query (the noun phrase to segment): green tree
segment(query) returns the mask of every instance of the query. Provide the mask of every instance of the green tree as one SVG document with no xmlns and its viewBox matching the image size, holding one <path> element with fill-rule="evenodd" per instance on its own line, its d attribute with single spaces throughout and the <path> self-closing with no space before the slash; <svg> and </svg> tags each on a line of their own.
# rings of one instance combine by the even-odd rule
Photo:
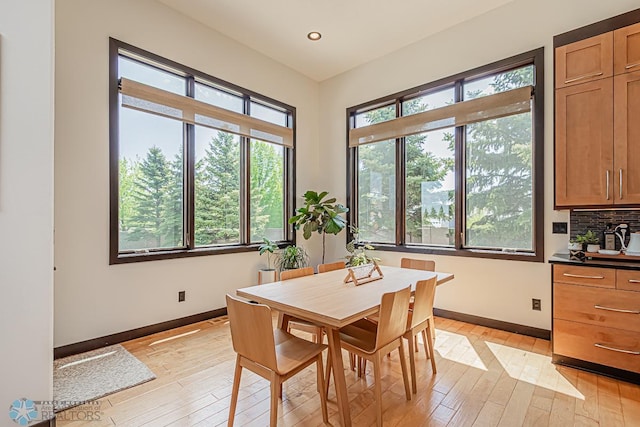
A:
<svg viewBox="0 0 640 427">
<path fill-rule="evenodd" d="M 139 163 L 125 158 L 119 159 L 119 228 L 120 232 L 125 232 L 129 230 L 134 212 L 135 208 L 135 200 L 134 196 L 135 182 L 139 169 Z"/>
<path fill-rule="evenodd" d="M 134 207 L 131 219 L 131 238 L 139 243 L 137 248 L 162 247 L 163 243 L 162 232 L 163 215 L 165 196 L 169 173 L 167 161 L 160 148 L 154 146 L 149 149 L 145 158 L 139 165 L 139 172 L 134 178 L 135 188 L 133 192 Z"/>
<path fill-rule="evenodd" d="M 250 187 L 251 209 L 251 227 L 252 241 L 259 241 L 264 237 L 267 229 L 284 230 L 284 220 L 283 208 L 284 204 L 283 195 L 283 154 L 281 148 L 265 142 L 253 140 L 251 144 L 251 183 Z M 280 236 L 267 236 L 271 238 L 283 238 Z"/>
<path fill-rule="evenodd" d="M 505 247 L 528 249 L 532 248 L 532 125 L 531 112 L 467 125 L 466 132 L 467 242 L 469 246 Z M 532 84 L 533 80 L 533 67 L 529 66 L 497 75 L 489 85 L 496 93 Z M 474 98 L 478 93 L 467 93 L 467 98 Z"/>
<path fill-rule="evenodd" d="M 238 242 L 240 229 L 240 147 L 237 137 L 225 132 L 217 132 L 216 136 L 211 139 L 205 155 L 196 165 L 196 177 L 195 181 L 196 199 L 195 222 L 195 244 L 200 246 L 213 244 Z"/>
<path fill-rule="evenodd" d="M 163 220 L 160 228 L 163 236 L 163 241 L 166 246 L 175 247 L 183 246 L 184 212 L 183 202 L 184 198 L 184 177 L 183 148 L 181 143 L 178 153 L 175 156 L 173 161 L 168 164 L 168 171 L 165 196 L 163 203 Z"/>
</svg>

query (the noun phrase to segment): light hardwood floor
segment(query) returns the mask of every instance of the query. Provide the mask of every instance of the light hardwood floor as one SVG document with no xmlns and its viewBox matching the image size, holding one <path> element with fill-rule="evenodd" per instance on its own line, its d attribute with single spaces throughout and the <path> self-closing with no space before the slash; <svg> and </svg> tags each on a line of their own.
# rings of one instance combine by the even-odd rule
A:
<svg viewBox="0 0 640 427">
<path fill-rule="evenodd" d="M 436 356 L 438 372 L 434 377 L 422 347 L 417 357 L 418 394 L 408 403 L 405 399 L 397 352 L 382 363 L 383 421 L 388 426 L 640 426 L 640 386 L 550 364 L 550 345 L 548 341 L 436 317 Z M 153 370 L 158 379 L 100 399 L 100 421 L 78 421 L 73 409 L 58 414 L 58 426 L 209 426 L 226 425 L 231 391 L 235 358 L 231 343 L 227 318 L 222 317 L 123 343 L 125 347 Z M 279 408 L 279 426 L 322 426 L 319 397 L 316 391 L 315 368 L 309 368 L 284 384 L 282 401 Z M 269 421 L 269 383 L 245 369 L 242 377 L 235 426 L 266 426 Z M 376 418 L 373 397 L 373 374 L 369 365 L 366 376 L 359 380 L 352 371 L 345 371 L 354 426 L 374 426 Z M 332 425 L 339 425 L 332 383 L 329 393 L 329 420 Z M 162 342 L 156 342 L 186 333 L 190 334 Z M 345 366 L 349 366 L 345 352 Z"/>
</svg>

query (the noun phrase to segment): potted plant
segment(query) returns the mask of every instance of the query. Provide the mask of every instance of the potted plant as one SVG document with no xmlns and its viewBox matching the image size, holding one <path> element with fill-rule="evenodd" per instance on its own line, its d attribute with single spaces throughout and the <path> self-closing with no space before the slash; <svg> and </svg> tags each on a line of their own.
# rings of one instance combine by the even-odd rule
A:
<svg viewBox="0 0 640 427">
<path fill-rule="evenodd" d="M 304 194 L 305 206 L 297 209 L 295 215 L 288 220 L 289 224 L 292 224 L 297 231 L 302 227 L 304 240 L 308 240 L 314 231 L 322 235 L 322 262 L 325 263 L 325 238 L 326 234 L 332 234 L 336 235 L 346 227 L 346 220 L 340 214 L 348 212 L 348 208 L 336 202 L 336 198 L 331 198 L 325 199 L 329 192 L 324 191 L 319 193 L 309 190 Z"/>
<path fill-rule="evenodd" d="M 353 235 L 353 240 L 347 243 L 346 249 L 349 255 L 345 256 L 347 267 L 353 267 L 380 261 L 379 259 L 370 255 L 367 251 L 371 251 L 376 249 L 372 245 L 365 243 L 358 244 L 358 229 L 350 225 L 350 229 Z"/>
<path fill-rule="evenodd" d="M 271 262 L 270 258 L 274 251 L 278 249 L 278 245 L 274 242 L 267 238 L 263 238 L 263 243 L 259 247 L 259 255 L 267 254 L 267 263 L 268 265 L 267 269 L 260 269 L 258 272 L 258 284 L 263 284 L 270 283 L 276 281 L 276 270 L 271 267 Z"/>
<path fill-rule="evenodd" d="M 276 267 L 279 271 L 301 268 L 307 266 L 309 257 L 304 248 L 295 245 L 291 245 L 278 252 L 275 263 Z"/>
<path fill-rule="evenodd" d="M 587 246 L 586 249 L 587 252 L 597 252 L 601 249 L 599 244 L 600 240 L 597 234 L 590 230 L 587 230 L 585 234 L 576 236 L 576 242 L 580 243 Z"/>
</svg>

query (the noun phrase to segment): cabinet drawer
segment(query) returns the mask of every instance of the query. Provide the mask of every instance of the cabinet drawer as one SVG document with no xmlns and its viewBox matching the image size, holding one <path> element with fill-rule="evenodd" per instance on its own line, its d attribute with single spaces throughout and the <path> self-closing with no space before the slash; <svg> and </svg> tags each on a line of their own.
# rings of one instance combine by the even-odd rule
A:
<svg viewBox="0 0 640 427">
<path fill-rule="evenodd" d="M 553 278 L 554 282 L 563 283 L 575 284 L 587 286 L 592 286 L 610 288 L 615 288 L 616 270 L 600 268 L 556 264 L 554 267 L 554 273 Z"/>
<path fill-rule="evenodd" d="M 590 325 L 562 320 L 554 320 L 553 345 L 553 353 L 561 355 L 634 372 L 640 372 L 640 332 L 624 331 L 616 329 Z"/>
<path fill-rule="evenodd" d="M 588 324 L 640 332 L 640 293 L 622 290 L 554 283 L 554 319 L 560 319 L 580 322 Z"/>
<path fill-rule="evenodd" d="M 616 281 L 616 285 L 617 289 L 633 291 L 640 292 L 640 271 L 626 270 L 617 270 Z"/>
</svg>

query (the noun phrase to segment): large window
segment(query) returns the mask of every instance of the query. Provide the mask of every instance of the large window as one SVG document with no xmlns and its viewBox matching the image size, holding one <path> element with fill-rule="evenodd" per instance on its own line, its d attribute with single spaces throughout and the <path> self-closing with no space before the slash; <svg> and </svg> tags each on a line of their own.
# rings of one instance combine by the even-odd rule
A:
<svg viewBox="0 0 640 427">
<path fill-rule="evenodd" d="M 350 221 L 359 231 L 359 239 L 389 250 L 539 261 L 543 261 L 543 50 L 540 49 L 348 109 L 349 141 L 349 187 Z"/>
<path fill-rule="evenodd" d="M 111 230 L 110 263 L 116 263 L 252 250 L 265 237 L 281 242 L 291 241 L 292 233 L 285 218 L 292 211 L 295 108 L 112 39 L 110 43 L 110 88 Z"/>
</svg>

